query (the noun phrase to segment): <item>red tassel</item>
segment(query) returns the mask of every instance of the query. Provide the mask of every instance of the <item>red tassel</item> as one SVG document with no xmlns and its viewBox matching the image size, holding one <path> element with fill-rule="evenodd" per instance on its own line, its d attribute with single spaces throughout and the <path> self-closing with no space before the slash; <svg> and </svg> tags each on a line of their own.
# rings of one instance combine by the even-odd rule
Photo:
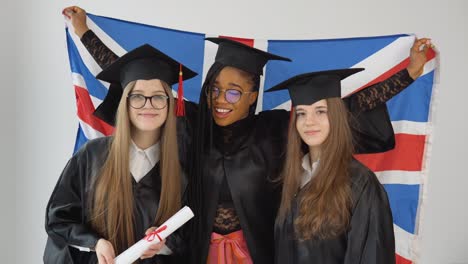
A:
<svg viewBox="0 0 468 264">
<path fill-rule="evenodd" d="M 185 106 L 183 96 L 184 92 L 183 91 L 183 81 L 182 64 L 180 64 L 179 77 L 178 90 L 178 94 L 176 112 L 176 116 L 180 117 L 181 116 L 185 116 Z"/>
</svg>

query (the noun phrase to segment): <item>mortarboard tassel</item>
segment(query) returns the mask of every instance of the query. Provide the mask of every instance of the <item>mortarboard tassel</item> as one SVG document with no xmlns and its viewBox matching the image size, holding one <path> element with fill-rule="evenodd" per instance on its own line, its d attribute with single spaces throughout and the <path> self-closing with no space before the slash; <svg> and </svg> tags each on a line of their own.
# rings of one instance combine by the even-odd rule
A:
<svg viewBox="0 0 468 264">
<path fill-rule="evenodd" d="M 176 112 L 176 116 L 180 117 L 181 116 L 185 116 L 185 108 L 183 96 L 184 92 L 183 91 L 183 79 L 182 64 L 180 64 L 179 77 L 178 90 L 178 94 Z"/>
</svg>

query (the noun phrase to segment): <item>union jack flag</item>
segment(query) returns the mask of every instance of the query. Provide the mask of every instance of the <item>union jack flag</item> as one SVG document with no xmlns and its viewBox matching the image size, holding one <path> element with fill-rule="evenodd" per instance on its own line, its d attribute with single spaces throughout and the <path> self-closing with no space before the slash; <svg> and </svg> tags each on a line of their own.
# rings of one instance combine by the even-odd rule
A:
<svg viewBox="0 0 468 264">
<path fill-rule="evenodd" d="M 422 76 L 406 89 L 387 103 L 396 136 L 396 148 L 386 153 L 356 156 L 375 172 L 388 193 L 394 220 L 397 263 L 405 264 L 419 261 L 419 230 L 424 208 L 424 200 L 427 195 L 426 184 L 430 159 L 433 124 L 432 119 L 437 63 L 436 53 L 431 51 Z M 316 40 L 272 40 L 235 38 L 245 44 L 293 59 L 286 69 L 283 63 L 272 61 L 265 67 L 260 90 L 257 111 L 279 108 L 290 109 L 290 100 L 287 92 L 269 93 L 263 94 L 264 87 L 268 88 L 288 78 L 301 73 L 338 68 L 361 67 L 367 70 L 343 80 L 343 95 L 348 95 L 366 86 L 383 80 L 407 66 L 409 59 L 409 51 L 415 38 L 413 35 L 402 34 L 387 36 Z M 185 99 L 197 102 L 203 79 L 214 60 L 217 45 L 204 41 L 204 37 L 221 36 L 217 34 L 207 34 L 182 31 L 141 24 L 88 14 L 87 22 L 90 29 L 115 53 L 119 56 L 145 43 L 151 44 L 200 74 L 196 77 L 184 82 Z M 73 32 L 71 24 L 67 21 L 66 37 L 73 84 L 76 93 L 77 111 L 79 126 L 75 144 L 75 151 L 88 140 L 110 134 L 114 131 L 112 127 L 93 116 L 93 111 L 103 101 L 109 85 L 94 78 L 102 70 Z"/>
</svg>

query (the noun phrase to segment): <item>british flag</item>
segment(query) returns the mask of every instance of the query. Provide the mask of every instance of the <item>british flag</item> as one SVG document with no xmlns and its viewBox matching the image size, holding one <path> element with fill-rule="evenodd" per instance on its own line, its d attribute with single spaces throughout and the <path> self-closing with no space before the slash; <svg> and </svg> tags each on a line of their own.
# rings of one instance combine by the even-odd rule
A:
<svg viewBox="0 0 468 264">
<path fill-rule="evenodd" d="M 396 148 L 385 153 L 369 155 L 361 155 L 357 157 L 375 172 L 388 193 L 394 220 L 397 263 L 416 263 L 419 259 L 419 248 L 421 241 L 419 228 L 424 214 L 424 203 L 427 192 L 426 186 L 432 141 L 434 101 L 436 91 L 437 55 L 431 51 L 422 76 L 407 88 L 387 103 L 396 136 Z M 317 40 L 273 40 L 234 38 L 244 43 L 283 56 L 293 59 L 286 69 L 283 63 L 272 61 L 264 69 L 264 78 L 262 78 L 257 111 L 279 108 L 290 109 L 290 100 L 287 93 L 261 93 L 264 89 L 295 75 L 306 72 L 339 68 L 360 67 L 367 69 L 344 80 L 342 94 L 347 95 L 373 83 L 383 80 L 407 66 L 409 59 L 409 51 L 416 37 L 408 34 L 386 36 Z M 186 100 L 197 102 L 203 79 L 209 67 L 213 63 L 217 45 L 204 41 L 204 37 L 219 36 L 221 34 L 204 34 L 176 30 L 141 24 L 88 14 L 87 26 L 115 53 L 120 56 L 128 51 L 145 43 L 153 45 L 195 71 L 202 74 L 184 83 Z M 67 21 L 67 42 L 73 85 L 75 90 L 79 125 L 75 146 L 75 151 L 87 140 L 111 134 L 114 129 L 91 114 L 105 97 L 109 85 L 94 78 L 102 70 L 73 32 L 71 24 Z"/>
</svg>

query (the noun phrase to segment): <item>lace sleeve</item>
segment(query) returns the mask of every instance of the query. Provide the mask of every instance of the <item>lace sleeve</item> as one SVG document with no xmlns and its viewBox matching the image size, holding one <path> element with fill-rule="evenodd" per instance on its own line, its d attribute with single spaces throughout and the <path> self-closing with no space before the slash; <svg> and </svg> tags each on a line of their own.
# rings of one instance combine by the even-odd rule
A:
<svg viewBox="0 0 468 264">
<path fill-rule="evenodd" d="M 410 76 L 407 70 L 403 69 L 387 79 L 383 81 L 368 87 L 352 95 L 346 99 L 348 104 L 350 112 L 363 112 L 372 109 L 381 104 L 385 103 L 392 98 L 409 86 L 414 80 Z"/>
<path fill-rule="evenodd" d="M 93 31 L 89 30 L 82 36 L 81 41 L 102 69 L 105 69 L 109 65 L 119 58 L 119 57 L 114 53 L 98 38 Z"/>
</svg>

